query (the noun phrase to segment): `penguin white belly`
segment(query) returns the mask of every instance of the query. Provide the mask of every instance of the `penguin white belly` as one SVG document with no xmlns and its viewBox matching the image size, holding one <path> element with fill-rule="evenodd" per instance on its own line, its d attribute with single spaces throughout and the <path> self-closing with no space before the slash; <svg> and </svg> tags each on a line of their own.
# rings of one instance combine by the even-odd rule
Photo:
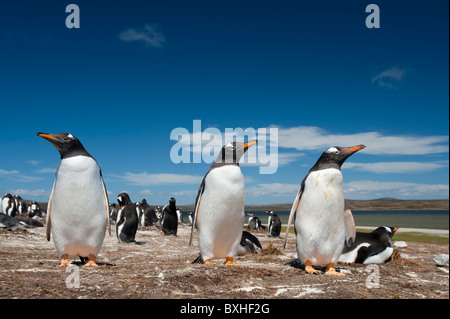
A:
<svg viewBox="0 0 450 319">
<path fill-rule="evenodd" d="M 104 240 L 106 229 L 106 223 L 103 199 L 103 187 L 98 166 L 94 159 L 84 156 L 76 156 L 61 160 L 56 177 L 52 200 L 51 221 L 53 241 L 60 256 L 67 254 L 70 256 L 79 256 L 87 257 L 91 254 L 97 256 Z"/>
<path fill-rule="evenodd" d="M 244 219 L 244 177 L 239 167 L 234 165 L 228 165 L 214 169 L 208 174 L 205 180 L 205 187 L 202 196 L 197 218 L 199 246 L 203 260 L 224 258 L 229 257 L 235 257 L 237 253 L 242 235 Z"/>
<path fill-rule="evenodd" d="M 391 257 L 393 252 L 393 248 L 391 247 L 386 247 L 386 249 L 378 254 L 368 257 L 364 262 L 364 264 L 379 264 L 383 263 Z"/>
<path fill-rule="evenodd" d="M 295 226 L 297 233 L 297 249 L 300 261 L 305 262 L 307 259 L 316 265 L 324 265 L 330 263 L 336 263 L 341 255 L 345 239 L 344 212 L 343 178 L 340 170 L 330 168 L 310 173 L 305 182 L 303 193 L 296 214 Z"/>
</svg>

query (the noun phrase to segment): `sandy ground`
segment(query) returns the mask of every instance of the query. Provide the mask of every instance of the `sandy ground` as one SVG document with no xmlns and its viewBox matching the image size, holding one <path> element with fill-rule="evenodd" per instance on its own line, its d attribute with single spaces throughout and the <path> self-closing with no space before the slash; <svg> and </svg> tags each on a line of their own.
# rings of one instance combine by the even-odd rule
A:
<svg viewBox="0 0 450 319">
<path fill-rule="evenodd" d="M 268 237 L 267 231 L 253 232 L 263 244 L 264 252 L 257 254 L 248 254 L 237 258 L 238 266 L 224 266 L 221 261 L 214 265 L 190 264 L 198 255 L 197 242 L 188 247 L 190 228 L 186 225 L 180 225 L 177 237 L 163 235 L 159 229 L 152 227 L 138 230 L 136 239 L 140 244 L 119 244 L 114 236 L 107 236 L 98 259 L 99 267 L 85 267 L 75 258 L 73 267 L 58 267 L 59 262 L 53 242 L 45 240 L 45 228 L 16 229 L 12 230 L 0 228 L 0 298 L 50 298 L 91 299 L 95 298 L 196 299 L 297 299 L 312 298 L 333 299 L 337 298 L 364 299 L 449 299 L 449 278 L 448 267 L 437 267 L 432 258 L 442 253 L 448 254 L 448 245 L 409 243 L 406 248 L 396 248 L 393 261 L 380 265 L 338 265 L 347 276 L 308 275 L 301 268 L 286 264 L 296 258 L 295 240 L 293 235 L 289 237 L 287 250 L 282 249 L 283 239 Z"/>
</svg>

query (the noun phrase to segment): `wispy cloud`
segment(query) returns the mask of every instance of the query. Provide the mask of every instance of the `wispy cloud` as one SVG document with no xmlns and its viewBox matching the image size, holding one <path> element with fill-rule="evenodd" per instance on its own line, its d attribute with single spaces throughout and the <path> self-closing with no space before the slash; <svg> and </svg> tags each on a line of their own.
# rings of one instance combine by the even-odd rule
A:
<svg viewBox="0 0 450 319">
<path fill-rule="evenodd" d="M 269 183 L 267 184 L 259 184 L 255 186 L 247 187 L 245 193 L 246 191 L 246 196 L 255 198 L 268 196 L 275 197 L 281 197 L 290 196 L 293 200 L 301 185 L 297 184 L 293 184 L 273 183 Z"/>
<path fill-rule="evenodd" d="M 21 196 L 21 197 L 36 196 L 36 197 L 43 196 L 48 196 L 50 195 L 50 191 L 49 190 L 39 189 L 32 190 L 24 189 L 12 189 L 8 191 L 8 192 L 12 194 L 17 194 Z"/>
<path fill-rule="evenodd" d="M 165 42 L 165 38 L 163 34 L 159 31 L 155 25 L 146 24 L 143 29 L 135 29 L 131 28 L 119 34 L 120 39 L 125 42 L 142 41 L 146 45 L 150 47 L 158 48 L 162 47 L 163 43 Z"/>
<path fill-rule="evenodd" d="M 368 196 L 372 196 L 372 198 L 388 197 L 401 198 L 413 198 L 417 199 L 424 198 L 430 198 L 448 196 L 449 190 L 449 185 L 433 184 L 423 184 L 403 182 L 388 182 L 364 180 L 366 181 L 353 181 L 344 184 L 344 194 L 347 199 L 368 199 Z"/>
<path fill-rule="evenodd" d="M 376 83 L 380 87 L 382 87 L 393 88 L 395 82 L 401 82 L 404 78 L 406 73 L 406 69 L 402 68 L 393 67 L 391 68 L 383 71 L 378 74 L 372 78 L 372 84 Z"/>
<path fill-rule="evenodd" d="M 0 169 L 0 177 L 3 177 L 7 179 L 13 180 L 16 182 L 20 182 L 27 183 L 34 182 L 42 180 L 42 178 L 38 177 L 21 174 L 19 170 L 15 170 L 7 171 L 9 170 Z"/>
<path fill-rule="evenodd" d="M 135 173 L 127 172 L 123 175 L 111 175 L 111 176 L 131 185 L 144 186 L 160 185 L 179 184 L 197 184 L 199 185 L 203 177 L 203 176 L 190 175 L 178 174 L 164 174 L 166 173 L 158 174 L 148 174 L 147 172 L 139 173 Z"/>
<path fill-rule="evenodd" d="M 363 144 L 367 146 L 364 150 L 364 154 L 369 154 L 410 155 L 422 155 L 429 154 L 448 153 L 449 149 L 449 136 L 416 136 L 394 135 L 386 135 L 376 132 L 365 132 L 349 134 L 336 134 L 330 133 L 318 127 L 310 126 L 301 126 L 289 128 L 278 128 L 279 148 L 293 148 L 301 151 L 310 150 L 324 150 L 331 146 L 349 146 L 359 144 Z"/>
<path fill-rule="evenodd" d="M 349 162 L 344 164 L 345 168 L 349 168 L 361 171 L 371 172 L 380 174 L 387 173 L 415 173 L 428 172 L 436 170 L 443 168 L 448 167 L 448 163 L 434 162 L 426 163 L 428 162 L 387 162 L 365 163 L 359 163 Z"/>
<path fill-rule="evenodd" d="M 17 174 L 20 172 L 16 170 L 9 171 L 2 169 L 0 169 L 0 176 L 4 176 L 13 174 Z"/>
</svg>

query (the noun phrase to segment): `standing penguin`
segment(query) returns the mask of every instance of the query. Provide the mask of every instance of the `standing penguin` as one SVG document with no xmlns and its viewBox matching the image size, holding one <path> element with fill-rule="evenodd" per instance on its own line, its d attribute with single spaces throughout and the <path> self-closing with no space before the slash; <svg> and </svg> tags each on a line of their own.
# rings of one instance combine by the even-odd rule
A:
<svg viewBox="0 0 450 319">
<path fill-rule="evenodd" d="M 175 198 L 171 197 L 169 201 L 169 205 L 164 206 L 162 210 L 162 217 L 161 226 L 163 231 L 165 235 L 177 235 L 178 222 L 178 218 L 176 206 L 176 202 Z"/>
<path fill-rule="evenodd" d="M 28 205 L 26 201 L 19 195 L 15 195 L 14 197 L 16 205 L 17 211 L 17 213 L 21 215 L 22 216 L 26 216 L 28 212 Z"/>
<path fill-rule="evenodd" d="M 137 231 L 138 225 L 138 217 L 136 209 L 136 205 L 132 202 L 128 194 L 123 192 L 118 195 L 117 199 L 121 209 L 118 213 L 116 223 L 116 235 L 119 242 L 124 243 L 135 243 L 135 236 Z"/>
<path fill-rule="evenodd" d="M 146 199 L 142 199 L 142 203 L 138 206 L 139 216 L 139 224 L 142 226 L 153 226 L 157 221 L 156 212 L 155 214 L 155 209 L 150 206 L 147 202 Z"/>
<path fill-rule="evenodd" d="M 260 230 L 262 227 L 262 223 L 260 219 L 256 216 L 253 215 L 255 214 L 248 213 L 246 214 L 250 217 L 249 218 L 247 229 L 250 230 Z"/>
<path fill-rule="evenodd" d="M 267 214 L 269 214 L 268 221 L 268 225 L 269 233 L 271 237 L 279 237 L 281 230 L 281 225 L 282 227 L 281 221 L 278 215 L 272 211 L 266 211 Z"/>
<path fill-rule="evenodd" d="M 2 207 L 3 213 L 9 216 L 13 217 L 17 214 L 17 210 L 16 203 L 14 198 L 10 193 L 6 194 L 1 198 L 2 200 Z"/>
<path fill-rule="evenodd" d="M 292 207 L 289 218 L 284 245 L 285 247 L 289 231 L 290 225 L 295 214 L 295 223 L 297 250 L 300 261 L 305 264 L 305 270 L 309 273 L 319 273 L 320 271 L 314 269 L 311 265 L 327 265 L 326 274 L 345 276 L 335 270 L 334 266 L 341 254 L 345 243 L 349 245 L 355 237 L 355 228 L 352 213 L 344 208 L 343 178 L 341 171 L 341 166 L 348 157 L 365 147 L 364 144 L 352 147 L 331 147 L 324 152 L 303 180 Z"/>
<path fill-rule="evenodd" d="M 82 259 L 88 257 L 87 266 L 97 266 L 96 259 L 102 246 L 106 230 L 109 225 L 109 216 L 108 199 L 100 168 L 97 162 L 85 149 L 79 140 L 71 134 L 65 133 L 48 134 L 38 133 L 37 135 L 47 140 L 59 151 L 61 158 L 56 174 L 55 180 L 48 204 L 47 213 L 47 241 L 52 236 L 61 261 L 60 266 L 72 263 L 67 259 L 71 256 L 80 256 Z"/>
<path fill-rule="evenodd" d="M 370 233 L 356 232 L 356 238 L 354 242 L 351 246 L 345 246 L 339 260 L 341 262 L 367 264 L 379 264 L 390 260 L 393 252 L 391 240 L 396 231 L 400 228 L 396 227 L 390 227 L 382 226 L 374 230 Z"/>
<path fill-rule="evenodd" d="M 190 244 L 191 244 L 195 225 L 198 229 L 198 239 L 201 256 L 206 265 L 211 263 L 211 259 L 219 259 L 226 258 L 225 265 L 235 265 L 234 260 L 239 247 L 242 235 L 242 229 L 244 221 L 244 177 L 239 166 L 239 161 L 249 147 L 257 143 L 256 141 L 246 143 L 236 142 L 226 144 L 221 150 L 219 155 L 206 174 L 203 179 L 199 189 L 195 204 L 194 220 L 191 231 Z"/>
</svg>

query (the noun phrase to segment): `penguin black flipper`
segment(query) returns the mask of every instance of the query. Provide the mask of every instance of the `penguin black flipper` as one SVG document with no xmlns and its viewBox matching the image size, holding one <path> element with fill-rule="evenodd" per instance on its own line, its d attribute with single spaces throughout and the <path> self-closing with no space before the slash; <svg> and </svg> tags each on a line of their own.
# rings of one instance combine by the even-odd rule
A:
<svg viewBox="0 0 450 319">
<path fill-rule="evenodd" d="M 356 238 L 356 228 L 354 220 L 352 213 L 350 209 L 345 209 L 344 214 L 345 233 L 346 237 L 346 244 L 349 248 L 352 245 Z"/>
<path fill-rule="evenodd" d="M 191 227 L 191 231 L 189 245 L 189 247 L 192 243 L 193 236 L 194 230 L 196 226 L 198 215 L 199 207 L 200 209 L 202 195 L 204 191 L 205 181 L 206 175 L 205 175 L 200 186 L 196 199 L 194 213 L 194 218 Z"/>
<path fill-rule="evenodd" d="M 286 230 L 285 239 L 283 247 L 284 250 L 286 247 L 287 241 L 291 223 L 297 210 L 298 206 L 300 202 L 301 198 L 303 192 L 305 179 L 304 179 L 298 192 L 291 209 L 289 217 L 288 224 Z"/>
<path fill-rule="evenodd" d="M 54 190 L 55 189 L 56 179 L 55 181 L 52 188 L 51 194 L 49 200 L 47 209 L 46 224 L 46 237 L 49 242 L 51 238 L 51 216 L 52 202 Z"/>
</svg>

